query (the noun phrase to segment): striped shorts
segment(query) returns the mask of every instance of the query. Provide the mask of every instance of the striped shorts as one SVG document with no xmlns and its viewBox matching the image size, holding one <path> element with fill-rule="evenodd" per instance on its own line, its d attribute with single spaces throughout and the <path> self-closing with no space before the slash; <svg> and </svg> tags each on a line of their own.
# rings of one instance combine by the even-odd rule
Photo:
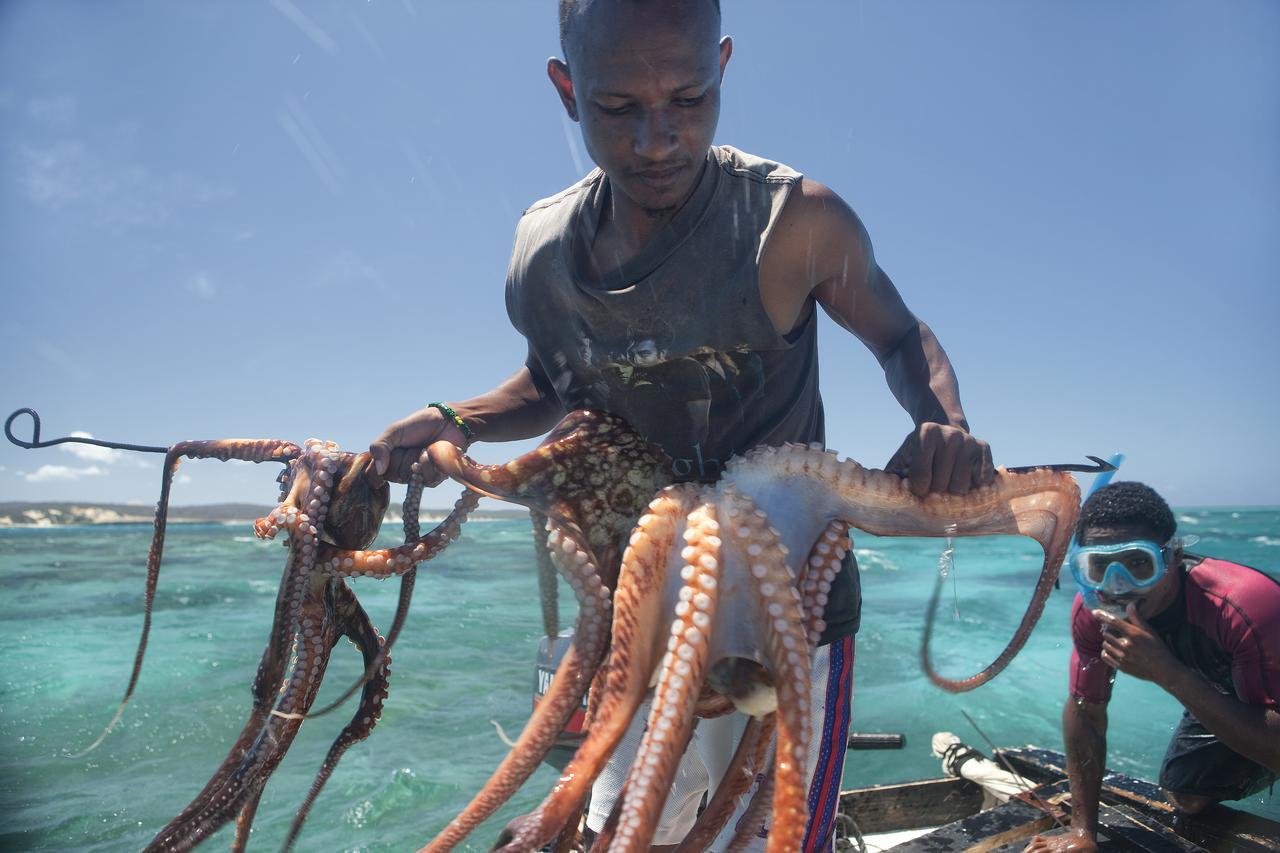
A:
<svg viewBox="0 0 1280 853">
<path fill-rule="evenodd" d="M 807 771 L 809 782 L 808 810 L 810 815 L 802 853 L 830 852 L 849 727 L 853 680 L 854 637 L 850 636 L 816 650 L 812 664 L 811 721 L 812 732 Z M 748 717 L 739 712 L 716 718 L 700 720 L 680 764 L 653 839 L 653 845 L 679 844 L 694 824 L 704 796 L 709 798 L 724 775 Z M 592 789 L 587 826 L 598 833 L 609 816 L 641 741 L 650 708 L 646 700 Z M 728 847 L 755 788 L 741 799 L 740 804 L 709 850 L 721 851 Z M 747 850 L 763 852 L 768 831 L 768 824 L 758 827 Z"/>
</svg>

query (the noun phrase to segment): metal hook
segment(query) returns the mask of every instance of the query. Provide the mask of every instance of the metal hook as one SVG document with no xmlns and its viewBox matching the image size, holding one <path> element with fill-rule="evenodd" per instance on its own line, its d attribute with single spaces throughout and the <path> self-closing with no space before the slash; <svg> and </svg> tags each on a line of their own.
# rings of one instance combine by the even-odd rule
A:
<svg viewBox="0 0 1280 853">
<path fill-rule="evenodd" d="M 1095 456 L 1089 455 L 1085 456 L 1096 465 L 1090 466 L 1081 464 L 1069 463 L 1013 467 L 1004 469 L 1009 473 L 1026 473 L 1038 470 L 1045 470 L 1065 472 L 1092 473 L 1097 474 L 1117 470 L 1110 462 Z"/>
<path fill-rule="evenodd" d="M 64 443 L 83 443 L 113 449 L 166 454 L 169 448 L 165 447 L 139 445 L 106 441 L 92 438 L 70 436 L 44 441 L 40 440 L 40 417 L 33 408 L 21 408 L 9 415 L 5 422 L 4 431 L 9 441 L 18 446 L 29 449 L 37 449 Z M 24 414 L 29 415 L 32 420 L 32 436 L 29 442 L 15 436 L 12 430 L 12 425 L 16 418 Z"/>
</svg>

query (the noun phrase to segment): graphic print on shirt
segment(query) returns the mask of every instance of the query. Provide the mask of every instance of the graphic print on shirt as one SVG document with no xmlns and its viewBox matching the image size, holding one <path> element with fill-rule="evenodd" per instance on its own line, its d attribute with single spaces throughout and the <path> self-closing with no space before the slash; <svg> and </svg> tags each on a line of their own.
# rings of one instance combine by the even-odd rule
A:
<svg viewBox="0 0 1280 853">
<path fill-rule="evenodd" d="M 561 398 L 588 408 L 600 408 L 614 412 L 660 443 L 671 457 L 673 474 L 679 479 L 715 480 L 727 461 L 705 454 L 713 416 L 719 428 L 739 433 L 746 421 L 746 406 L 765 386 L 764 370 L 760 356 L 745 345 L 729 352 L 701 346 L 684 355 L 671 355 L 671 327 L 659 320 L 652 326 L 630 330 L 624 349 L 606 352 L 585 335 L 579 336 L 577 351 L 570 355 L 558 350 L 552 362 L 562 369 L 551 380 Z"/>
</svg>

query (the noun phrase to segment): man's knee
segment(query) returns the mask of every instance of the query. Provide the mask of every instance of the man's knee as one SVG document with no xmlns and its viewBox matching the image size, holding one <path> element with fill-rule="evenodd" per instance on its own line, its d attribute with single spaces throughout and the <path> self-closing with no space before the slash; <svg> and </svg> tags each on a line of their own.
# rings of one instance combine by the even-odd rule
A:
<svg viewBox="0 0 1280 853">
<path fill-rule="evenodd" d="M 1184 814 L 1198 814 L 1217 802 L 1214 798 L 1195 794 L 1177 793 L 1162 789 L 1163 796 L 1178 811 Z"/>
</svg>

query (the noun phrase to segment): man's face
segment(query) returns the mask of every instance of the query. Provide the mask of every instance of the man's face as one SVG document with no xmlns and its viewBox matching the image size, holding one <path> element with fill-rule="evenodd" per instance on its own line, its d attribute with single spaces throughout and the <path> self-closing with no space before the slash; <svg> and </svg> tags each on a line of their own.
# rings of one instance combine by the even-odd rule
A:
<svg viewBox="0 0 1280 853">
<path fill-rule="evenodd" d="M 630 360 L 635 364 L 645 366 L 653 365 L 658 363 L 660 359 L 660 353 L 655 342 L 651 339 L 644 339 L 634 344 L 630 353 Z"/>
<path fill-rule="evenodd" d="M 1160 613 L 1171 604 L 1177 593 L 1178 577 L 1175 563 L 1171 561 L 1163 577 L 1151 586 L 1119 594 L 1109 593 L 1104 590 L 1098 590 L 1097 595 L 1100 603 L 1123 609 L 1133 602 L 1140 616 L 1149 619 Z M 1090 527 L 1083 530 L 1079 538 L 1079 545 L 1109 545 L 1142 540 L 1160 545 L 1164 544 L 1153 530 L 1138 525 Z"/>
<path fill-rule="evenodd" d="M 554 60 L 549 72 L 571 116 L 581 121 L 585 145 L 592 159 L 608 174 L 613 189 L 645 211 L 657 213 L 676 209 L 690 196 L 699 176 L 718 121 L 721 77 L 731 51 L 731 41 L 717 42 L 718 19 L 709 0 L 664 0 L 644 3 L 594 0 L 574 24 L 575 38 L 571 41 L 568 76 L 558 79 Z"/>
</svg>

